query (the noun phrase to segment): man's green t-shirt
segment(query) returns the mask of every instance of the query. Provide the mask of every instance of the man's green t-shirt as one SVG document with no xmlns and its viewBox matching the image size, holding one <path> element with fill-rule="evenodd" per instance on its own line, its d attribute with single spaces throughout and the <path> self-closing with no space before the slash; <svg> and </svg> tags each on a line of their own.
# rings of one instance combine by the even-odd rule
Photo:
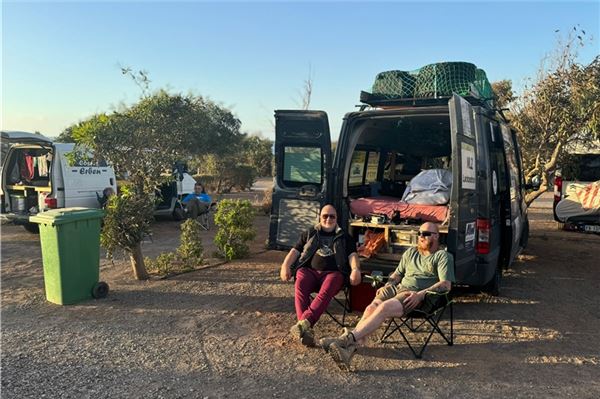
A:
<svg viewBox="0 0 600 399">
<path fill-rule="evenodd" d="M 439 250 L 430 255 L 421 255 L 416 247 L 412 247 L 403 254 L 395 273 L 403 277 L 401 281 L 401 285 L 412 290 L 421 290 L 427 288 L 440 281 L 446 280 L 451 282 L 455 281 L 453 256 L 444 250 Z"/>
</svg>

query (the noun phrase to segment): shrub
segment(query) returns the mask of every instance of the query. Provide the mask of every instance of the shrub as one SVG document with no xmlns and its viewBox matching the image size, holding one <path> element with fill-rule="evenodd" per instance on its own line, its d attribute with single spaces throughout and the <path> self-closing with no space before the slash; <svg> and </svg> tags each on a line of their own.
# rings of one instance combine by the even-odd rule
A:
<svg viewBox="0 0 600 399">
<path fill-rule="evenodd" d="M 272 200 L 273 188 L 268 188 L 270 189 L 265 190 L 263 194 L 263 198 L 261 206 L 263 211 L 265 215 L 270 215 L 272 204 Z"/>
<path fill-rule="evenodd" d="M 184 270 L 192 270 L 203 262 L 203 245 L 200 236 L 201 228 L 198 222 L 188 218 L 181 226 L 181 232 L 180 245 L 177 249 L 177 256 L 183 263 Z"/>
<path fill-rule="evenodd" d="M 176 255 L 172 252 L 165 252 L 167 253 L 162 253 L 154 260 L 147 257 L 145 259 L 145 264 L 149 272 L 156 273 L 162 275 L 166 275 L 174 271 L 177 260 L 176 259 Z"/>
<path fill-rule="evenodd" d="M 254 211 L 249 200 L 221 200 L 215 215 L 215 225 L 219 228 L 214 240 L 217 247 L 219 256 L 223 257 L 229 260 L 242 258 L 248 255 L 249 249 L 247 242 L 253 239 L 256 234 L 253 227 Z"/>
</svg>

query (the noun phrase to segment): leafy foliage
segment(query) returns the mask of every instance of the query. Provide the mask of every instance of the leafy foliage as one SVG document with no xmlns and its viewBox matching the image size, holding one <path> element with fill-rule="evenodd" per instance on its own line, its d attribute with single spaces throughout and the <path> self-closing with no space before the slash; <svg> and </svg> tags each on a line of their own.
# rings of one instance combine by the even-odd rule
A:
<svg viewBox="0 0 600 399">
<path fill-rule="evenodd" d="M 199 224 L 196 220 L 188 219 L 181 226 L 181 230 L 180 245 L 177 249 L 177 257 L 183 261 L 185 269 L 193 269 L 198 265 L 202 264 L 204 251 L 201 238 L 201 232 L 202 230 Z"/>
<path fill-rule="evenodd" d="M 149 271 L 162 275 L 166 275 L 174 273 L 179 273 L 193 270 L 203 263 L 203 259 L 204 251 L 201 239 L 201 228 L 197 221 L 188 218 L 181 226 L 181 230 L 180 245 L 175 252 L 166 252 L 162 253 L 154 260 L 145 257 L 145 262 Z"/>
<path fill-rule="evenodd" d="M 247 242 L 253 239 L 256 234 L 253 227 L 254 210 L 249 200 L 222 200 L 219 204 L 215 217 L 215 223 L 219 228 L 214 240 L 219 252 L 219 255 L 229 260 L 234 259 L 243 258 L 249 254 L 249 249 Z"/>
<path fill-rule="evenodd" d="M 106 215 L 104 219 L 101 237 L 101 244 L 111 256 L 116 248 L 122 248 L 130 252 L 141 242 L 143 238 L 151 233 L 150 222 L 152 219 L 154 208 L 152 201 L 149 201 L 147 197 L 138 195 L 127 186 L 120 187 L 120 195 L 114 195 L 109 197 L 106 207 Z"/>
<path fill-rule="evenodd" d="M 549 66 L 540 69 L 538 78 L 515 103 L 512 115 L 513 121 L 519 132 L 520 136 L 526 180 L 534 175 L 539 175 L 542 183 L 539 190 L 528 195 L 526 201 L 530 203 L 549 187 L 551 176 L 557 165 L 565 157 L 567 150 L 579 147 L 588 148 L 599 138 L 600 130 L 600 55 L 586 66 L 577 62 L 577 48 L 584 46 L 582 34 L 576 36 L 576 29 L 564 44 L 559 44 L 557 54 L 552 58 Z"/>
<path fill-rule="evenodd" d="M 174 94 L 162 90 L 150 96 L 143 96 L 140 101 L 132 106 L 107 114 L 99 114 L 65 130 L 61 136 L 61 140 L 72 141 L 91 149 L 95 155 L 111 164 L 118 176 L 126 176 L 131 185 L 128 194 L 116 200 L 115 211 L 121 218 L 107 224 L 103 233 L 105 242 L 112 247 L 121 247 L 130 252 L 133 267 L 136 277 L 146 275 L 140 245 L 142 237 L 149 233 L 156 188 L 166 180 L 161 174 L 166 170 L 170 170 L 176 161 L 186 159 L 194 155 L 209 153 L 223 155 L 233 151 L 229 143 L 239 141 L 243 136 L 239 130 L 241 123 L 230 111 L 198 96 Z M 149 81 L 146 74 L 141 74 L 141 81 L 144 85 Z M 123 74 L 132 74 L 126 68 Z"/>
</svg>

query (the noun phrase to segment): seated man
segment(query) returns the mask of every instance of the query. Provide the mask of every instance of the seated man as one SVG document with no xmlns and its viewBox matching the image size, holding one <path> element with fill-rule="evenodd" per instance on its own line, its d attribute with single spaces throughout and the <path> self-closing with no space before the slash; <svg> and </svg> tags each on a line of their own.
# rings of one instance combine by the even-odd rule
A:
<svg viewBox="0 0 600 399">
<path fill-rule="evenodd" d="M 428 222 L 420 226 L 418 246 L 411 248 L 404 253 L 397 268 L 391 275 L 386 285 L 377 291 L 375 298 L 365 311 L 361 319 L 353 331 L 344 331 L 342 335 L 336 338 L 324 338 L 320 340 L 321 346 L 327 351 L 338 364 L 349 366 L 352 358 L 359 344 L 363 344 L 366 337 L 376 331 L 385 320 L 390 317 L 401 317 L 408 314 L 414 309 L 421 305 L 427 291 L 449 291 L 454 280 L 454 264 L 452 255 L 444 250 L 439 249 L 439 231 L 436 224 Z"/>
<path fill-rule="evenodd" d="M 201 214 L 205 213 L 209 208 L 211 204 L 211 197 L 206 193 L 204 188 L 201 183 L 195 183 L 194 188 L 194 193 L 188 194 L 182 201 L 187 211 L 190 218 L 195 219 Z"/>
<path fill-rule="evenodd" d="M 332 298 L 343 288 L 345 280 L 349 278 L 350 284 L 357 285 L 361 283 L 361 275 L 355 240 L 342 230 L 336 223 L 337 216 L 335 208 L 330 205 L 325 205 L 320 212 L 320 223 L 303 233 L 294 247 L 290 251 L 281 265 L 280 276 L 283 281 L 289 281 L 295 271 L 295 309 L 298 322 L 291 327 L 290 331 L 293 336 L 299 339 L 302 344 L 308 346 L 315 346 L 312 328 L 326 309 Z M 311 301 L 311 292 L 317 292 L 317 296 Z M 293 271 L 291 265 L 297 265 Z"/>
</svg>

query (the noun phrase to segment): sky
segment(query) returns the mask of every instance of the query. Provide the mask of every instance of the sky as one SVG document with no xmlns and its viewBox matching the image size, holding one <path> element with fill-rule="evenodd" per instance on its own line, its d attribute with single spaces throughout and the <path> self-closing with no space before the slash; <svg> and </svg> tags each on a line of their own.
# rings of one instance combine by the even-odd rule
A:
<svg viewBox="0 0 600 399">
<path fill-rule="evenodd" d="M 430 63 L 445 61 L 468 61 L 485 70 L 490 81 L 510 79 L 518 93 L 528 79 L 534 78 L 543 58 L 555 49 L 557 40 L 578 25 L 592 41 L 580 53 L 580 62 L 589 62 L 600 53 L 600 1 L 476 2 L 427 1 L 279 2 L 68 1 L 2 2 L 2 33 L 1 130 L 38 131 L 49 137 L 57 136 L 66 128 L 98 113 L 111 112 L 121 106 L 134 104 L 140 98 L 141 90 L 119 71 L 121 66 L 147 71 L 151 81 L 150 88 L 203 96 L 229 109 L 241 120 L 243 132 L 274 139 L 274 109 L 300 109 L 304 82 L 311 76 L 313 87 L 310 108 L 327 112 L 333 140 L 338 137 L 344 114 L 356 110 L 361 90 L 370 91 L 376 74 L 388 70 L 413 70 Z"/>
</svg>

